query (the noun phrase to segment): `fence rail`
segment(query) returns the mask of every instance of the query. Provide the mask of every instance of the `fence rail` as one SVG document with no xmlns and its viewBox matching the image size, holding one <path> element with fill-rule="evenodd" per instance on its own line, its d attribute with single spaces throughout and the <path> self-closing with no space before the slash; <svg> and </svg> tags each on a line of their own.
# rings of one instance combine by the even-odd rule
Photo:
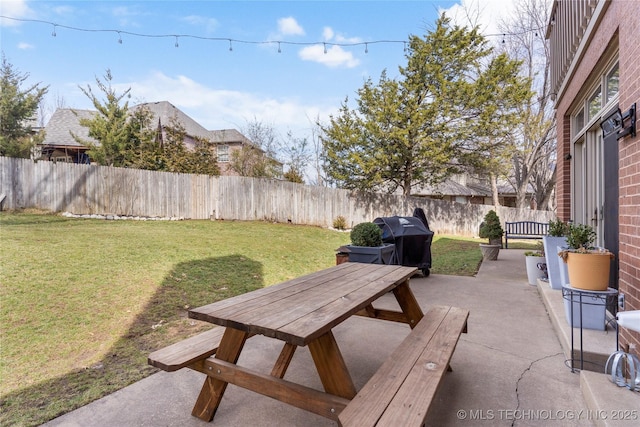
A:
<svg viewBox="0 0 640 427">
<path fill-rule="evenodd" d="M 349 227 L 361 222 L 394 215 L 409 216 L 417 206 L 424 209 L 431 229 L 438 233 L 476 236 L 479 224 L 491 206 L 463 204 L 430 199 L 371 193 L 364 194 L 345 190 L 296 184 L 284 181 L 241 177 L 194 175 L 64 163 L 0 157 L 0 194 L 6 194 L 3 206 L 7 210 L 30 208 L 79 214 L 109 214 L 129 216 L 164 217 L 192 219 L 259 220 L 330 227 L 338 216 L 344 216 Z M 497 212 L 502 221 L 527 221 L 547 222 L 556 216 L 551 212 L 498 207 Z"/>
</svg>

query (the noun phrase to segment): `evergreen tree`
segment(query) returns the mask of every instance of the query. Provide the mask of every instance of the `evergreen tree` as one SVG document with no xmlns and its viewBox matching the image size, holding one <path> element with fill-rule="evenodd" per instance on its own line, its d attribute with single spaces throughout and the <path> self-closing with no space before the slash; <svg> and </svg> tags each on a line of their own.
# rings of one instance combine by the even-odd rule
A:
<svg viewBox="0 0 640 427">
<path fill-rule="evenodd" d="M 29 77 L 29 73 L 21 73 L 7 60 L 3 52 L 0 73 L 0 155 L 14 157 L 29 158 L 33 149 L 37 143 L 43 140 L 45 134 L 33 135 L 29 121 L 35 119 L 40 104 L 48 90 L 48 86 L 40 87 L 40 83 L 34 84 L 25 88 L 21 87 Z"/>
<path fill-rule="evenodd" d="M 107 70 L 103 81 L 96 77 L 96 85 L 105 96 L 104 100 L 99 99 L 88 84 L 86 88 L 80 87 L 82 91 L 91 101 L 98 113 L 91 119 L 80 119 L 80 124 L 88 128 L 88 135 L 99 143 L 95 143 L 90 140 L 84 140 L 74 134 L 74 138 L 80 143 L 89 147 L 88 154 L 93 160 L 102 165 L 124 167 L 129 166 L 134 163 L 135 146 L 138 142 L 131 139 L 133 129 L 129 122 L 129 115 L 128 100 L 121 105 L 123 99 L 130 97 L 130 88 L 118 95 L 111 85 L 112 77 L 110 70 Z"/>
<path fill-rule="evenodd" d="M 344 101 L 338 114 L 330 117 L 329 125 L 320 125 L 322 131 L 321 138 L 325 148 L 325 162 L 327 175 L 340 187 L 363 190 L 386 190 L 391 193 L 400 188 L 405 195 L 410 195 L 413 187 L 438 183 L 469 162 L 482 165 L 475 153 L 479 146 L 480 138 L 473 138 L 474 132 L 481 130 L 484 145 L 491 140 L 490 123 L 496 110 L 504 111 L 499 98 L 491 94 L 490 89 L 503 89 L 502 93 L 510 93 L 511 70 L 518 65 L 502 57 L 486 66 L 493 51 L 478 30 L 452 25 L 444 14 L 436 22 L 435 28 L 423 37 L 410 36 L 406 57 L 407 65 L 399 68 L 399 79 L 390 79 L 384 71 L 376 85 L 369 78 L 358 92 L 357 107 L 354 111 L 347 106 L 348 99 Z M 494 139 L 491 146 L 498 149 L 501 145 Z M 485 151 L 495 153 L 487 144 Z"/>
</svg>

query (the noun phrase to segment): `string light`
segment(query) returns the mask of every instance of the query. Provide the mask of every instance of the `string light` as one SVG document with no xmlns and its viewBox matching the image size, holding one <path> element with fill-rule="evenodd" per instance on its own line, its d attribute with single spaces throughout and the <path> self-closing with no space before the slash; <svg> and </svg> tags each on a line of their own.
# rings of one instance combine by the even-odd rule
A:
<svg viewBox="0 0 640 427">
<path fill-rule="evenodd" d="M 327 54 L 327 46 L 352 47 L 364 45 L 365 49 L 365 53 L 368 53 L 368 44 L 398 44 L 402 43 L 405 54 L 408 49 L 406 40 L 376 40 L 364 42 L 321 42 L 317 41 L 313 42 L 299 42 L 279 40 L 279 41 L 259 41 L 232 39 L 225 37 L 208 37 L 189 34 L 154 34 L 140 33 L 114 29 L 92 29 L 69 26 L 43 20 L 16 18 L 8 16 L 0 15 L 0 18 L 23 22 L 30 22 L 50 25 L 54 28 L 51 34 L 55 38 L 57 35 L 56 30 L 58 27 L 74 31 L 100 33 L 117 33 L 118 37 L 118 43 L 122 45 L 122 33 L 133 37 L 154 38 L 164 38 L 175 37 L 175 47 L 179 48 L 178 38 L 189 38 L 208 41 L 229 41 L 229 51 L 233 51 L 233 42 L 245 44 L 263 45 L 277 43 L 278 45 L 278 53 L 282 52 L 282 45 L 312 46 L 322 44 L 324 53 Z M 498 34 L 488 34 L 484 37 L 495 37 L 502 36 L 502 44 L 506 43 L 505 37 L 533 33 L 537 37 L 542 28 L 534 28 L 518 32 Z"/>
</svg>

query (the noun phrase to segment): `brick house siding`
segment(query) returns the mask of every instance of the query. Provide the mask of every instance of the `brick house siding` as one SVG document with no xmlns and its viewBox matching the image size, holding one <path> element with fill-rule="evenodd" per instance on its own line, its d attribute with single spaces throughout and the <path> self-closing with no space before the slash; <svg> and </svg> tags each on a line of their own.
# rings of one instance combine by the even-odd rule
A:
<svg viewBox="0 0 640 427">
<path fill-rule="evenodd" d="M 556 98 L 556 114 L 558 130 L 558 163 L 557 176 L 558 217 L 564 220 L 572 219 L 571 159 L 565 161 L 565 156 L 571 152 L 571 115 L 580 101 L 584 99 L 593 81 L 601 72 L 611 50 L 618 48 L 619 80 L 618 106 L 623 113 L 634 103 L 640 107 L 640 44 L 638 38 L 640 23 L 640 2 L 620 0 L 599 0 L 590 2 L 590 6 L 598 5 L 603 8 L 593 27 L 593 35 L 581 58 L 574 59 L 573 73 L 564 76 L 564 89 Z M 625 295 L 625 310 L 640 310 L 640 135 L 633 138 L 628 136 L 618 140 L 619 163 L 619 292 Z M 620 327 L 620 344 L 623 349 L 627 349 L 640 356 L 640 334 Z M 558 13 L 568 8 L 556 4 Z M 563 22 L 561 17 L 555 22 Z"/>
</svg>

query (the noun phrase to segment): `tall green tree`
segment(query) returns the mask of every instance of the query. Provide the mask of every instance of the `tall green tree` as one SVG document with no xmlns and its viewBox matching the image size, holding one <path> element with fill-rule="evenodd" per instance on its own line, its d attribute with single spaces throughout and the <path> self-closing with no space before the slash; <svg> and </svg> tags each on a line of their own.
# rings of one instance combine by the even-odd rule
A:
<svg viewBox="0 0 640 427">
<path fill-rule="evenodd" d="M 354 189 L 396 191 L 399 187 L 405 195 L 410 195 L 413 188 L 437 183 L 470 164 L 478 168 L 486 166 L 477 150 L 482 147 L 486 157 L 490 151 L 494 155 L 502 146 L 496 138 L 491 138 L 493 130 L 490 124 L 506 120 L 507 113 L 499 120 L 492 115 L 499 110 L 505 114 L 503 100 L 491 92 L 500 88 L 500 94 L 511 93 L 513 71 L 519 65 L 505 57 L 497 57 L 492 61 L 492 49 L 477 28 L 471 29 L 454 25 L 443 15 L 436 22 L 435 28 L 423 37 L 410 36 L 404 67 L 399 67 L 399 77 L 391 80 L 384 71 L 376 85 L 370 78 L 357 92 L 356 109 L 349 108 L 348 99 L 344 101 L 338 114 L 330 117 L 328 125 L 320 124 L 322 141 L 325 147 L 325 166 L 329 177 L 339 186 Z"/>
<path fill-rule="evenodd" d="M 89 147 L 88 153 L 92 159 L 102 165 L 109 166 L 125 167 L 132 164 L 135 151 L 135 143 L 130 136 L 135 130 L 130 126 L 128 101 L 121 102 L 130 96 L 130 88 L 119 94 L 112 86 L 112 72 L 107 68 L 103 81 L 96 76 L 96 83 L 105 98 L 101 99 L 94 93 L 90 85 L 80 88 L 85 95 L 90 99 L 97 113 L 93 118 L 89 119 L 84 118 L 79 120 L 81 125 L 87 127 L 89 136 L 98 142 L 82 139 L 74 134 L 74 138 L 80 143 Z"/>
<path fill-rule="evenodd" d="M 378 189 L 393 192 L 400 188 L 405 195 L 411 194 L 412 187 L 438 183 L 457 170 L 457 146 L 473 88 L 470 78 L 474 76 L 481 60 L 491 52 L 479 31 L 451 25 L 450 21 L 444 14 L 436 22 L 435 28 L 423 37 L 410 36 L 406 55 L 407 65 L 399 68 L 400 78 L 390 79 L 384 71 L 376 85 L 370 78 L 358 92 L 357 109 L 351 110 L 346 99 L 336 117 L 332 116 L 327 126 L 321 125 L 321 138 L 325 147 L 327 175 L 338 185 L 347 188 L 366 190 Z"/>
<path fill-rule="evenodd" d="M 34 122 L 39 106 L 48 90 L 48 86 L 41 87 L 39 82 L 26 87 L 22 87 L 29 77 L 29 73 L 22 73 L 18 70 L 8 61 L 3 52 L 0 73 L 0 155 L 14 157 L 29 158 L 35 145 L 44 138 L 44 134 L 34 135 L 30 123 Z"/>
</svg>

